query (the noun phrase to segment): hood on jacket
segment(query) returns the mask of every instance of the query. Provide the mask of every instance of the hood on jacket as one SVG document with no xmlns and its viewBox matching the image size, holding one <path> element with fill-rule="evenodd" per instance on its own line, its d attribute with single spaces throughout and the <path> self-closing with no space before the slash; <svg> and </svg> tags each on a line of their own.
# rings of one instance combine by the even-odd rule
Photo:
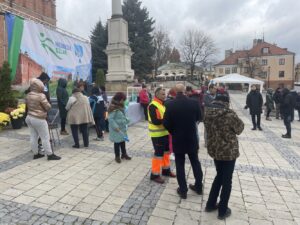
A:
<svg viewBox="0 0 300 225">
<path fill-rule="evenodd" d="M 44 89 L 44 85 L 42 81 L 39 79 L 38 79 L 35 78 L 31 80 L 30 89 L 30 91 L 39 93 L 43 93 Z"/>
<path fill-rule="evenodd" d="M 267 89 L 267 93 L 270 94 L 274 93 L 273 92 L 273 90 L 274 89 L 271 88 Z"/>
<path fill-rule="evenodd" d="M 67 87 L 67 80 L 62 78 L 61 77 L 58 81 L 58 87 L 65 88 Z"/>
<path fill-rule="evenodd" d="M 289 89 L 285 88 L 282 90 L 282 95 L 285 96 L 290 93 Z"/>
<path fill-rule="evenodd" d="M 213 101 L 212 105 L 211 106 L 206 108 L 205 113 L 205 120 L 209 121 L 207 122 L 212 122 L 216 120 L 218 118 L 223 116 L 229 112 L 229 104 L 225 102 L 217 101 Z"/>
</svg>

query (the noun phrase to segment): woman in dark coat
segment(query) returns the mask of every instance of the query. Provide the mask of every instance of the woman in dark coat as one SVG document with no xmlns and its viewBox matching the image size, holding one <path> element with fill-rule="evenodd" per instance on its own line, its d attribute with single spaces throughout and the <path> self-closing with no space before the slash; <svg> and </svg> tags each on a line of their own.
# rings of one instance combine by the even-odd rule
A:
<svg viewBox="0 0 300 225">
<path fill-rule="evenodd" d="M 266 120 L 271 121 L 270 114 L 274 108 L 273 92 L 273 89 L 269 88 L 267 91 L 266 99 L 266 103 L 265 103 L 267 111 L 266 118 Z"/>
<path fill-rule="evenodd" d="M 69 97 L 69 96 L 66 89 L 67 85 L 67 80 L 62 78 L 60 78 L 58 82 L 58 85 L 56 91 L 58 105 L 61 121 L 61 135 L 69 135 L 65 128 L 67 115 L 67 111 L 65 107 L 66 107 Z"/>
<path fill-rule="evenodd" d="M 260 122 L 261 122 L 261 116 L 263 103 L 263 99 L 261 94 L 257 89 L 255 85 L 253 85 L 252 84 L 250 93 L 247 95 L 246 108 L 245 106 L 246 110 L 248 107 L 250 110 L 250 115 L 252 116 L 252 120 L 253 126 L 252 130 L 256 130 L 257 127 L 260 130 L 262 130 Z M 257 122 L 256 120 L 257 117 Z"/>
</svg>

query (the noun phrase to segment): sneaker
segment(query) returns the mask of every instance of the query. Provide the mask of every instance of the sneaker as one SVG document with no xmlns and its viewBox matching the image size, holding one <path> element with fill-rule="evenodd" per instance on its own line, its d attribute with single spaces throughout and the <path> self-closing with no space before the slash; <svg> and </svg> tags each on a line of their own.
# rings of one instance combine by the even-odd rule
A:
<svg viewBox="0 0 300 225">
<path fill-rule="evenodd" d="M 286 135 L 282 135 L 282 138 L 291 139 L 291 135 L 285 134 Z"/>
<path fill-rule="evenodd" d="M 47 156 L 48 160 L 59 160 L 62 158 L 54 154 L 51 155 L 49 155 Z"/>
<path fill-rule="evenodd" d="M 162 184 L 166 181 L 160 176 L 156 176 L 158 177 L 152 177 L 149 179 L 157 183 Z"/>
<path fill-rule="evenodd" d="M 121 156 L 121 159 L 129 160 L 133 159 L 131 157 L 126 154 L 125 154 Z"/>
<path fill-rule="evenodd" d="M 116 157 L 115 160 L 117 163 L 121 163 L 121 161 L 120 157 Z"/>
<path fill-rule="evenodd" d="M 199 195 L 202 195 L 203 193 L 203 192 L 202 188 L 198 189 L 200 188 L 196 188 L 196 186 L 191 184 L 190 183 L 189 188 L 195 192 Z"/>
<path fill-rule="evenodd" d="M 61 131 L 60 134 L 63 135 L 68 135 L 70 134 L 66 131 Z"/>
<path fill-rule="evenodd" d="M 253 126 L 252 130 L 256 130 L 255 126 L 254 128 Z"/>
<path fill-rule="evenodd" d="M 34 160 L 37 159 L 44 157 L 45 155 L 39 153 L 35 155 L 34 156 L 33 158 Z"/>
<path fill-rule="evenodd" d="M 229 208 L 228 207 L 224 215 L 218 215 L 218 219 L 221 220 L 223 220 L 231 215 L 231 209 Z"/>
<path fill-rule="evenodd" d="M 177 194 L 183 199 L 187 199 L 187 193 L 185 192 L 186 193 L 182 192 L 181 192 L 180 188 L 177 188 Z"/>
<path fill-rule="evenodd" d="M 100 137 L 98 137 L 93 140 L 98 141 L 104 141 L 104 138 L 102 137 L 98 138 Z"/>
<path fill-rule="evenodd" d="M 72 148 L 76 148 L 79 149 L 81 147 L 78 145 L 73 145 Z"/>
<path fill-rule="evenodd" d="M 216 206 L 210 207 L 206 206 L 205 208 L 205 212 L 209 212 L 207 213 L 215 211 L 218 209 L 218 205 L 214 205 Z"/>
</svg>

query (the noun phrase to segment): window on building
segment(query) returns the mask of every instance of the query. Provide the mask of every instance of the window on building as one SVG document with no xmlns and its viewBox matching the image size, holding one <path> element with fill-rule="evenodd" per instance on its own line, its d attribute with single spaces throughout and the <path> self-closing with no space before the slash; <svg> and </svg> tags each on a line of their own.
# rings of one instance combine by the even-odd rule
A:
<svg viewBox="0 0 300 225">
<path fill-rule="evenodd" d="M 285 65 L 285 58 L 281 58 L 280 60 L 279 58 L 279 65 Z"/>
<path fill-rule="evenodd" d="M 266 47 L 262 49 L 262 53 L 267 54 L 269 53 L 269 49 L 270 48 Z"/>
<path fill-rule="evenodd" d="M 230 72 L 230 68 L 226 68 L 225 70 L 225 74 L 230 74 L 231 70 Z"/>
<path fill-rule="evenodd" d="M 266 71 L 262 71 L 264 72 L 261 72 L 260 77 L 264 79 L 267 78 L 268 73 Z"/>
<path fill-rule="evenodd" d="M 222 74 L 223 74 L 224 71 L 223 68 L 219 68 L 219 73 Z"/>
<path fill-rule="evenodd" d="M 266 59 L 262 59 L 262 65 L 268 65 L 268 60 Z"/>
<path fill-rule="evenodd" d="M 285 75 L 285 71 L 279 71 L 279 77 L 284 77 Z"/>
<path fill-rule="evenodd" d="M 237 67 L 233 67 L 232 69 L 232 73 L 237 73 Z"/>
</svg>

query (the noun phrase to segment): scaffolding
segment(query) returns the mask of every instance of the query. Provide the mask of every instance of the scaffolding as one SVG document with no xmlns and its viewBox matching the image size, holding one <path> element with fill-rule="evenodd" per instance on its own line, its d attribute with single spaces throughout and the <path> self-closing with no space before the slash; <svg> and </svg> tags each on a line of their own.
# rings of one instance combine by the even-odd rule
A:
<svg viewBox="0 0 300 225">
<path fill-rule="evenodd" d="M 24 19 L 30 20 L 41 24 L 49 28 L 50 29 L 60 33 L 74 38 L 84 42 L 89 43 L 89 40 L 86 39 L 72 33 L 62 29 L 38 18 L 21 11 L 7 5 L 2 3 L 0 3 L 0 13 L 10 13 L 14 15 L 18 16 Z"/>
</svg>

